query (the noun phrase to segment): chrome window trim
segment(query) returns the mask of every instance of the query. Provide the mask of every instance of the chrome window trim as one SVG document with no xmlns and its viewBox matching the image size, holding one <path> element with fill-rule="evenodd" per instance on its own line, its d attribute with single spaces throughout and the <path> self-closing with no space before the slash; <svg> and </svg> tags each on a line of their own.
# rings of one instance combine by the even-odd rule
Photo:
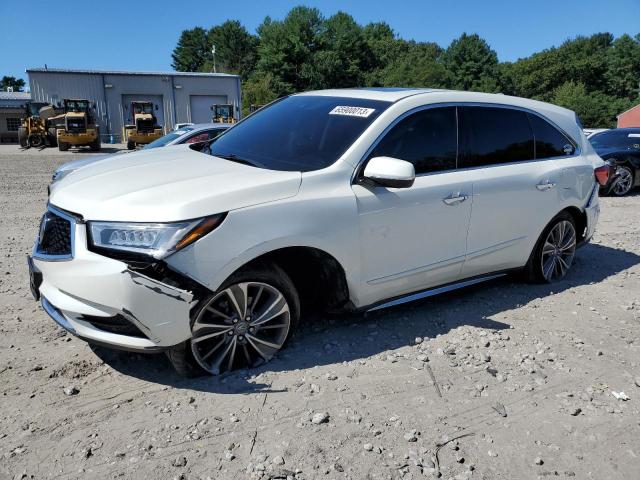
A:
<svg viewBox="0 0 640 480">
<path fill-rule="evenodd" d="M 582 150 L 579 143 L 553 121 L 536 111 L 523 107 L 512 105 L 495 103 L 473 102 L 442 102 L 422 105 L 408 110 L 397 117 L 384 129 L 372 143 L 358 162 L 353 172 L 351 179 L 351 184 L 357 184 L 361 173 L 364 169 L 368 157 L 381 141 L 389 132 L 393 128 L 406 117 L 413 114 L 424 110 L 436 108 L 456 107 L 457 142 L 456 163 L 456 168 L 452 169 L 439 171 L 416 174 L 416 179 L 425 176 L 445 174 L 453 172 L 482 168 L 491 168 L 525 163 L 574 158 L 582 155 Z M 479 107 L 511 109 L 534 115 L 545 121 L 557 130 L 573 145 L 575 149 L 572 155 L 549 157 L 537 159 L 521 160 L 512 162 L 491 164 L 473 167 L 466 167 L 460 168 L 457 166 L 459 158 L 460 142 L 460 138 L 459 117 L 457 107 Z M 534 142 L 534 155 L 535 153 L 535 135 L 531 126 L 532 135 Z"/>
<path fill-rule="evenodd" d="M 47 210 L 70 222 L 70 240 L 71 250 L 70 254 L 60 255 L 54 255 L 42 253 L 37 250 L 40 242 L 40 237 L 41 233 L 39 229 L 35 242 L 33 250 L 33 258 L 45 261 L 68 261 L 74 258 L 75 254 L 75 233 L 77 223 L 82 223 L 82 220 L 77 217 L 72 215 L 49 204 L 47 206 Z"/>
</svg>

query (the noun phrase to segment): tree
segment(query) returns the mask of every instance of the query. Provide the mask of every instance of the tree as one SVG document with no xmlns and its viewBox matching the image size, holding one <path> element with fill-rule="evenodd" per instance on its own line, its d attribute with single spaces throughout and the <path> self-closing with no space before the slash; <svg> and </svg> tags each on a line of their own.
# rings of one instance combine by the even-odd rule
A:
<svg viewBox="0 0 640 480">
<path fill-rule="evenodd" d="M 640 34 L 633 38 L 626 33 L 614 41 L 611 47 L 607 52 L 607 70 L 605 75 L 607 82 L 607 90 L 610 94 L 631 99 L 638 99 L 640 92 Z"/>
<path fill-rule="evenodd" d="M 245 27 L 237 20 L 230 20 L 210 29 L 208 33 L 207 43 L 211 52 L 211 46 L 215 46 L 216 50 L 215 56 L 216 70 L 228 73 L 234 73 L 239 74 L 244 78 L 248 78 L 255 66 L 257 54 L 257 38 L 249 34 Z M 208 59 L 200 70 L 207 71 L 213 71 L 213 59 L 210 54 Z"/>
<path fill-rule="evenodd" d="M 364 76 L 368 68 L 371 56 L 361 28 L 349 14 L 339 12 L 324 22 L 317 39 L 317 49 L 312 60 L 318 74 L 313 77 L 315 81 L 311 88 L 344 88 L 360 86 L 363 84 Z"/>
<path fill-rule="evenodd" d="M 201 71 L 207 61 L 212 57 L 206 30 L 200 27 L 193 28 L 182 32 L 177 45 L 172 54 L 172 66 L 176 71 L 193 72 Z"/>
<path fill-rule="evenodd" d="M 313 84 L 318 82 L 317 72 L 313 63 L 315 54 L 318 49 L 318 36 L 324 20 L 318 9 L 299 6 L 291 10 L 283 21 L 273 21 L 268 16 L 258 28 L 259 41 L 258 52 L 259 57 L 256 68 L 256 73 L 261 76 L 272 72 L 275 91 L 280 95 L 306 90 Z"/>
<path fill-rule="evenodd" d="M 0 91 L 8 91 L 8 88 L 12 87 L 14 92 L 21 92 L 24 90 L 25 82 L 23 79 L 16 79 L 16 77 L 10 76 L 3 76 L 0 82 Z"/>
<path fill-rule="evenodd" d="M 419 43 L 400 40 L 394 47 L 395 53 L 394 58 L 383 68 L 372 72 L 369 78 L 372 85 L 387 87 L 415 87 L 442 88 L 446 86 L 447 72 L 439 60 L 443 51 L 436 43 Z"/>
<path fill-rule="evenodd" d="M 492 50 L 486 42 L 476 34 L 469 35 L 464 32 L 459 38 L 454 40 L 442 55 L 442 62 L 448 74 L 448 87 L 456 89 L 495 92 L 499 91 L 498 72 L 498 61 L 496 52 Z"/>
<path fill-rule="evenodd" d="M 555 104 L 573 110 L 580 118 L 583 125 L 593 128 L 611 128 L 615 126 L 615 121 L 616 115 L 631 106 L 629 101 L 611 96 L 599 91 L 588 91 L 584 83 L 571 81 L 567 81 L 553 91 L 550 101 Z"/>
<path fill-rule="evenodd" d="M 273 82 L 273 75 L 269 73 L 263 76 L 255 76 L 243 83 L 243 116 L 250 114 L 250 105 L 264 105 L 269 103 L 278 98 Z"/>
</svg>

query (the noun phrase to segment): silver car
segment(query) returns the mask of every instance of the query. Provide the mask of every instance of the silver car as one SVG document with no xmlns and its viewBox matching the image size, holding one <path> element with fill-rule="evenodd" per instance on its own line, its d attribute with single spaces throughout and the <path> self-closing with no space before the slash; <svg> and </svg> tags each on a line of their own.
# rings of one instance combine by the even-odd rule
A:
<svg viewBox="0 0 640 480">
<path fill-rule="evenodd" d="M 188 125 L 173 131 L 150 143 L 144 146 L 143 150 L 188 143 L 194 143 L 211 139 L 216 137 L 229 128 L 229 124 L 220 124 L 206 123 L 204 124 Z M 52 183 L 58 181 L 70 173 L 84 166 L 113 157 L 113 156 L 128 153 L 125 151 L 114 154 L 94 156 L 65 163 L 54 172 L 52 178 Z"/>
</svg>

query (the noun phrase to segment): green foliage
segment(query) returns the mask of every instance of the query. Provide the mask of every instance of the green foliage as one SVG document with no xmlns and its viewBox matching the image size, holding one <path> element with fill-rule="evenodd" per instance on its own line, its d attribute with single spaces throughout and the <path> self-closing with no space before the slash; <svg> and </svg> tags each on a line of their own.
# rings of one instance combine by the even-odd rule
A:
<svg viewBox="0 0 640 480">
<path fill-rule="evenodd" d="M 14 92 L 21 92 L 24 90 L 25 82 L 23 79 L 17 79 L 12 76 L 3 76 L 0 82 L 0 91 L 7 91 L 9 87 L 12 87 Z"/>
<path fill-rule="evenodd" d="M 486 42 L 476 34 L 469 35 L 464 32 L 459 38 L 454 40 L 442 56 L 442 63 L 447 73 L 447 84 L 451 89 L 491 92 L 499 92 L 498 60 L 496 52 L 492 50 Z"/>
<path fill-rule="evenodd" d="M 182 32 L 177 45 L 172 54 L 172 66 L 176 71 L 193 72 L 200 71 L 206 61 L 211 58 L 211 53 L 206 30 L 200 27 L 193 28 Z"/>
<path fill-rule="evenodd" d="M 584 83 L 571 81 L 567 81 L 553 91 L 550 99 L 551 103 L 571 109 L 578 115 L 583 125 L 598 128 L 610 128 L 615 127 L 615 116 L 631 106 L 629 100 L 617 98 L 599 91 L 589 92 Z"/>
<path fill-rule="evenodd" d="M 281 96 L 300 91 L 325 88 L 344 88 L 360 86 L 428 87 L 504 93 L 556 103 L 576 111 L 586 127 L 606 127 L 614 125 L 617 114 L 640 101 L 640 36 L 623 35 L 616 39 L 609 32 L 566 40 L 561 46 L 550 48 L 513 62 L 499 62 L 495 51 L 479 35 L 464 33 L 444 49 L 434 43 L 400 39 L 389 25 L 383 22 L 360 25 L 348 14 L 341 11 L 325 19 L 318 9 L 301 6 L 293 8 L 282 21 L 266 17 L 253 36 L 237 21 L 227 21 L 208 30 L 198 27 L 183 32 L 172 55 L 174 69 L 188 71 L 213 71 L 211 45 L 216 45 L 216 66 L 218 71 L 238 73 L 243 77 L 243 97 L 246 111 L 250 104 L 265 104 Z"/>
<path fill-rule="evenodd" d="M 207 40 L 210 52 L 213 45 L 216 49 L 215 58 L 215 63 L 216 71 L 239 74 L 244 78 L 248 77 L 255 67 L 257 56 L 257 37 L 249 34 L 245 27 L 241 25 L 239 21 L 235 20 L 229 20 L 218 26 L 213 27 L 209 30 Z M 209 58 L 199 70 L 210 72 L 214 70 L 213 59 L 210 54 Z"/>
</svg>

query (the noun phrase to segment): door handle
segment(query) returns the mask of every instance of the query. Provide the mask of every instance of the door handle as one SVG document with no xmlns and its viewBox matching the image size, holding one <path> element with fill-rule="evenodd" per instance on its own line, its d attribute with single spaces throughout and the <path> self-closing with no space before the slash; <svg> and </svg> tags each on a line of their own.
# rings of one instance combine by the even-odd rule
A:
<svg viewBox="0 0 640 480">
<path fill-rule="evenodd" d="M 536 185 L 536 188 L 541 191 L 546 191 L 551 189 L 555 187 L 556 183 L 549 180 L 547 180 L 543 182 Z"/>
<path fill-rule="evenodd" d="M 450 196 L 443 199 L 443 202 L 447 205 L 451 206 L 456 205 L 465 201 L 468 197 L 469 196 L 464 195 L 459 192 L 455 192 L 457 193 L 452 193 Z"/>
</svg>

